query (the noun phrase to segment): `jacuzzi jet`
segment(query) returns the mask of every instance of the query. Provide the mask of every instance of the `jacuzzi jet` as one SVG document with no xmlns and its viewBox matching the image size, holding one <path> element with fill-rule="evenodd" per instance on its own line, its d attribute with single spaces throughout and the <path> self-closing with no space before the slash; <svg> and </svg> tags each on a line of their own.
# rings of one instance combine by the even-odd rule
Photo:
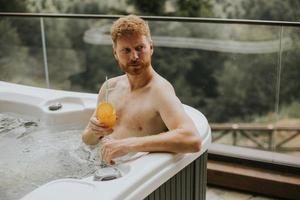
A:
<svg viewBox="0 0 300 200">
<path fill-rule="evenodd" d="M 119 178 L 121 177 L 121 173 L 120 170 L 115 167 L 111 167 L 111 166 L 109 167 L 101 168 L 96 171 L 94 175 L 94 181 L 107 181 Z"/>
<path fill-rule="evenodd" d="M 49 110 L 54 111 L 58 110 L 62 108 L 62 104 L 60 103 L 56 103 L 51 105 L 48 107 Z"/>
</svg>

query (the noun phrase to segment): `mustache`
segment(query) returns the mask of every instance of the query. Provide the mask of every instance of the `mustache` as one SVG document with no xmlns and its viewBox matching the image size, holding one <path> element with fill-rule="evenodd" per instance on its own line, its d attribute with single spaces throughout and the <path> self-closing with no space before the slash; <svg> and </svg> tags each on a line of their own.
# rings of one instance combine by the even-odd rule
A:
<svg viewBox="0 0 300 200">
<path fill-rule="evenodd" d="M 130 65 L 139 65 L 144 63 L 142 61 L 134 60 L 136 61 L 131 61 L 127 64 Z"/>
</svg>

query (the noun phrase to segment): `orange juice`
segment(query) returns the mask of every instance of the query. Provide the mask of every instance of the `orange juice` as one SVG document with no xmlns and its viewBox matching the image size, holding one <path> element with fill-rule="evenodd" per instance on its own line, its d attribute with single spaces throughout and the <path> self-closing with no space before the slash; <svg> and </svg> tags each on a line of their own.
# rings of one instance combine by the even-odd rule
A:
<svg viewBox="0 0 300 200">
<path fill-rule="evenodd" d="M 104 124 L 108 127 L 111 128 L 115 125 L 116 121 L 116 114 L 115 110 L 112 105 L 111 103 L 105 102 L 101 102 L 98 106 L 96 112 L 96 116 L 99 121 Z"/>
</svg>

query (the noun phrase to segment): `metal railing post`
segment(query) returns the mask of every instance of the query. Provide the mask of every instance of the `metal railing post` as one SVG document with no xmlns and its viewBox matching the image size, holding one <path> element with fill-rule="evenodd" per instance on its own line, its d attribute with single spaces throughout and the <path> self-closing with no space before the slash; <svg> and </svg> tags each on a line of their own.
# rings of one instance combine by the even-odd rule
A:
<svg viewBox="0 0 300 200">
<path fill-rule="evenodd" d="M 47 55 L 46 44 L 45 37 L 44 24 L 43 17 L 40 18 L 41 30 L 42 46 L 43 52 L 43 56 L 44 66 L 45 76 L 46 84 L 47 88 L 50 88 L 49 75 L 48 66 Z"/>
</svg>

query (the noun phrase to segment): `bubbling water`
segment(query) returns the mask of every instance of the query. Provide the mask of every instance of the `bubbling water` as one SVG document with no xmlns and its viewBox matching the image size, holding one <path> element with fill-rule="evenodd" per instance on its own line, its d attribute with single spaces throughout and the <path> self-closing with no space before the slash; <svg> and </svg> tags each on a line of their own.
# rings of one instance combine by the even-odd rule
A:
<svg viewBox="0 0 300 200">
<path fill-rule="evenodd" d="M 99 168 L 100 162 L 98 146 L 88 146 L 82 143 L 81 138 L 81 134 L 82 130 L 71 130 L 55 131 L 45 128 L 38 119 L 34 119 L 9 113 L 0 113 L 0 199 L 5 199 L 9 200 L 18 199 L 39 186 L 50 181 L 61 178 L 84 178 L 94 173 Z"/>
</svg>

